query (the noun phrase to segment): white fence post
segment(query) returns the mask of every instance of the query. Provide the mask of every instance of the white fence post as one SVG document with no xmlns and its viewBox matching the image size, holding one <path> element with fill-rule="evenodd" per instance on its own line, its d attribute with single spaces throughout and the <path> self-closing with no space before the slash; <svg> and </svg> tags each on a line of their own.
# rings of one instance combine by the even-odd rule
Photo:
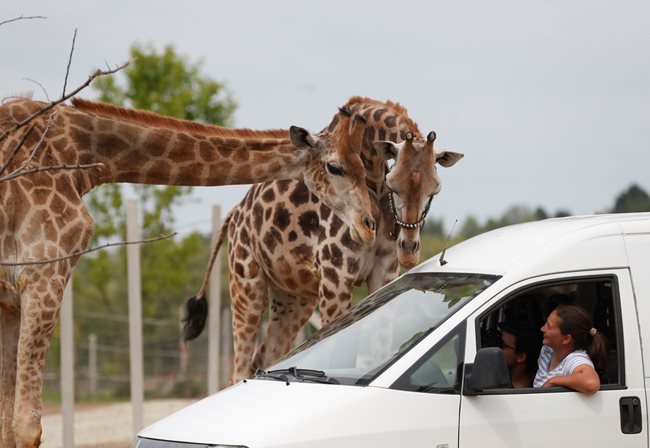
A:
<svg viewBox="0 0 650 448">
<path fill-rule="evenodd" d="M 74 350 L 73 327 L 73 307 L 72 278 L 71 276 L 64 291 L 63 301 L 61 306 L 60 317 L 61 371 L 61 402 L 63 423 L 62 434 L 62 446 L 67 447 L 74 447 Z"/>
<path fill-rule="evenodd" d="M 219 390 L 220 380 L 219 370 L 220 332 L 221 288 L 221 257 L 218 255 L 210 275 L 208 293 L 209 304 L 208 327 L 208 395 L 214 394 Z M 221 207 L 215 204 L 212 209 L 212 214 L 213 236 L 211 240 L 213 244 L 210 247 L 212 248 L 217 234 L 221 227 Z"/>
<path fill-rule="evenodd" d="M 233 353 L 232 331 L 231 310 L 227 308 L 222 311 L 221 326 L 221 361 L 220 359 L 221 367 L 220 372 L 223 378 L 229 380 L 232 374 L 232 361 Z"/>
<path fill-rule="evenodd" d="M 97 394 L 97 335 L 94 333 L 90 333 L 88 337 L 88 368 L 89 390 L 90 395 L 94 398 Z"/>
<path fill-rule="evenodd" d="M 129 327 L 130 380 L 130 388 L 133 418 L 133 436 L 143 427 L 143 372 L 142 321 L 141 288 L 140 259 L 140 245 L 131 243 L 127 248 L 128 291 Z M 141 240 L 141 233 L 138 223 L 138 202 L 134 200 L 128 200 L 126 205 L 127 217 L 127 241 L 131 242 Z"/>
</svg>

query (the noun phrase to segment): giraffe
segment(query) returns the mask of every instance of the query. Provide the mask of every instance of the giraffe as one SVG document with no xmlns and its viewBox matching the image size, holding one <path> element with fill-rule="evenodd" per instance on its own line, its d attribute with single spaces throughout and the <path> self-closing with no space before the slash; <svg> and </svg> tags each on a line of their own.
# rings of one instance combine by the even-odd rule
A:
<svg viewBox="0 0 650 448">
<path fill-rule="evenodd" d="M 435 168 L 436 163 L 446 167 L 452 166 L 464 155 L 449 151 L 434 151 L 433 145 L 436 135 L 433 131 L 424 139 L 404 108 L 395 103 L 353 96 L 346 105 L 363 119 L 354 122 L 350 145 L 362 145 L 361 153 L 366 169 L 366 183 L 376 208 L 377 238 L 374 245 L 362 246 L 349 238 L 347 227 L 337 213 L 315 198 L 310 201 L 295 201 L 297 195 L 306 196 L 306 185 L 298 181 L 277 181 L 253 186 L 239 205 L 229 212 L 216 238 L 207 273 L 197 296 L 204 299 L 208 276 L 226 231 L 228 232 L 231 300 L 235 354 L 232 383 L 251 375 L 256 369 L 268 366 L 288 351 L 297 333 L 318 305 L 322 322 L 326 324 L 349 308 L 354 286 L 366 281 L 370 293 L 395 278 L 399 273 L 400 266 L 411 267 L 419 261 L 419 234 L 432 198 L 440 189 L 440 181 Z M 258 328 L 267 305 L 269 309 L 267 333 L 256 350 Z M 396 159 L 394 164 L 388 172 L 388 159 Z M 410 232 L 402 236 L 402 228 Z M 187 328 L 190 317 L 184 320 Z"/>
<path fill-rule="evenodd" d="M 0 182 L 0 258 L 4 264 L 0 268 L 0 324 L 2 357 L 0 387 L 0 446 L 25 448 L 40 446 L 42 375 L 46 354 L 58 315 L 64 288 L 79 258 L 78 253 L 86 249 L 94 229 L 93 220 L 81 197 L 97 185 L 112 182 L 182 185 L 224 185 L 300 177 L 321 195 L 324 201 L 343 214 L 354 229 L 350 236 L 362 244 L 371 244 L 375 237 L 375 224 L 368 195 L 364 185 L 365 173 L 359 154 L 340 150 L 338 128 L 335 122 L 328 127 L 333 131 L 314 134 L 294 125 L 287 131 L 258 131 L 210 126 L 78 99 L 70 105 L 58 105 L 32 121 L 29 126 L 0 140 L 0 177 L 27 168 L 25 175 Z M 44 103 L 23 99 L 0 105 L 0 135 L 44 107 Z M 57 259 L 45 264 L 23 264 L 30 261 Z M 87 169 L 70 169 L 83 164 Z M 9 261 L 22 264 L 10 266 Z M 31 169 L 44 169 L 29 173 Z"/>
</svg>

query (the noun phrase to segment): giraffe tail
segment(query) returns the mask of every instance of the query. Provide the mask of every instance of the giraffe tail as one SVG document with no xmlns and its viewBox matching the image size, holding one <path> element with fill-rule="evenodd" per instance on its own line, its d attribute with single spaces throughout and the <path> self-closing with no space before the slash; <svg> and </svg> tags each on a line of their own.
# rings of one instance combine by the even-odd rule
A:
<svg viewBox="0 0 650 448">
<path fill-rule="evenodd" d="M 211 272 L 215 262 L 232 216 L 235 209 L 233 209 L 226 216 L 222 225 L 214 240 L 214 243 L 204 278 L 200 288 L 197 294 L 187 300 L 183 316 L 181 320 L 182 326 L 182 340 L 187 341 L 195 339 L 201 334 L 206 324 L 208 312 L 208 302 L 206 296 L 206 292 Z"/>
</svg>

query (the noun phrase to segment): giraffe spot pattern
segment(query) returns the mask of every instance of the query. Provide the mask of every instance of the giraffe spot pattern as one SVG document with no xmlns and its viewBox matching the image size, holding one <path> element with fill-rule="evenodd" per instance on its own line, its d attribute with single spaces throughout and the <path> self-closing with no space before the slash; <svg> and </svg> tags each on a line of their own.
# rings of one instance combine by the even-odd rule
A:
<svg viewBox="0 0 650 448">
<path fill-rule="evenodd" d="M 298 182 L 289 197 L 289 199 L 293 205 L 297 207 L 301 205 L 306 204 L 309 200 L 310 196 L 310 192 L 306 185 L 302 182 Z"/>
<path fill-rule="evenodd" d="M 322 250 L 322 260 L 325 261 L 329 261 L 331 258 L 330 246 L 328 245 L 326 245 Z"/>
<path fill-rule="evenodd" d="M 248 231 L 245 227 L 241 227 L 241 229 L 239 235 L 239 240 L 240 240 L 242 244 L 249 245 L 250 243 L 250 237 Z"/>
<path fill-rule="evenodd" d="M 310 245 L 306 244 L 302 244 L 295 247 L 290 250 L 290 254 L 302 262 L 311 262 L 312 258 L 313 258 L 312 253 L 312 249 Z"/>
<path fill-rule="evenodd" d="M 337 236 L 344 223 L 343 222 L 335 213 L 332 217 L 332 220 L 329 227 L 329 236 L 333 238 Z"/>
<path fill-rule="evenodd" d="M 362 248 L 361 244 L 354 241 L 351 237 L 349 232 L 344 232 L 342 236 L 341 237 L 341 244 L 349 249 L 353 251 L 358 251 Z"/>
<path fill-rule="evenodd" d="M 245 275 L 245 269 L 243 264 L 239 263 L 235 263 L 234 268 L 235 273 L 239 276 L 242 277 L 246 276 Z"/>
<path fill-rule="evenodd" d="M 275 208 L 273 218 L 273 225 L 281 231 L 284 231 L 290 225 L 291 221 L 291 214 L 285 206 L 283 202 L 278 204 Z"/>
<path fill-rule="evenodd" d="M 278 194 L 281 195 L 289 191 L 291 184 L 295 181 L 287 180 L 281 180 L 275 182 L 275 185 L 278 191 Z"/>
<path fill-rule="evenodd" d="M 321 204 L 320 209 L 320 216 L 321 220 L 326 221 L 327 221 L 331 213 L 331 209 L 324 204 Z"/>
<path fill-rule="evenodd" d="M 352 275 L 356 275 L 359 271 L 360 267 L 359 263 L 359 259 L 350 257 L 348 257 L 347 260 L 347 270 L 348 274 Z"/>
<path fill-rule="evenodd" d="M 335 297 L 335 293 L 331 290 L 325 286 L 322 286 L 321 290 L 322 296 L 323 297 L 327 300 L 333 300 Z"/>
<path fill-rule="evenodd" d="M 298 223 L 304 235 L 308 237 L 312 236 L 312 234 L 316 234 L 320 226 L 318 214 L 314 211 L 308 211 L 301 214 L 298 219 Z"/>
<path fill-rule="evenodd" d="M 329 245 L 331 252 L 332 256 L 331 257 L 331 262 L 333 266 L 340 269 L 342 267 L 343 263 L 343 254 L 341 250 L 336 244 L 333 243 Z"/>
<path fill-rule="evenodd" d="M 385 108 L 380 108 L 376 110 L 373 115 L 373 119 L 378 122 L 382 119 L 381 118 L 384 114 L 388 112 L 389 111 Z"/>
<path fill-rule="evenodd" d="M 323 274 L 324 278 L 328 280 L 336 286 L 338 286 L 339 282 L 339 277 L 338 272 L 337 270 L 330 267 L 327 267 L 323 269 Z"/>
<path fill-rule="evenodd" d="M 267 187 L 262 194 L 261 198 L 264 202 L 269 203 L 273 202 L 275 199 L 275 193 L 273 188 L 272 185 L 268 185 Z"/>
<path fill-rule="evenodd" d="M 253 223 L 256 233 L 260 233 L 263 222 L 263 215 L 264 211 L 262 206 L 258 203 L 256 203 L 253 207 Z"/>
</svg>

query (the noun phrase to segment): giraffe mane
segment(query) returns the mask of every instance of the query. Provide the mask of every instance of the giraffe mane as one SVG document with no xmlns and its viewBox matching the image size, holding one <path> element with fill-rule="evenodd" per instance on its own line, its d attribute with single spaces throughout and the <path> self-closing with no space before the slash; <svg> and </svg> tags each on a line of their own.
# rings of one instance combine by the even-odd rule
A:
<svg viewBox="0 0 650 448">
<path fill-rule="evenodd" d="M 119 119 L 148 126 L 160 127 L 172 130 L 203 133 L 207 135 L 212 135 L 224 137 L 247 137 L 288 139 L 288 131 L 283 129 L 253 130 L 246 128 L 228 128 L 214 125 L 210 125 L 188 120 L 184 120 L 172 117 L 165 116 L 149 111 L 130 109 L 106 103 L 86 100 L 78 98 L 73 98 L 72 103 L 73 107 L 78 110 L 90 112 L 100 116 Z"/>
<path fill-rule="evenodd" d="M 352 96 L 345 105 L 349 107 L 356 105 L 370 105 L 380 107 L 389 108 L 400 115 L 402 119 L 406 122 L 407 126 L 421 135 L 421 133 L 418 126 L 408 115 L 407 109 L 399 103 L 388 100 L 384 102 L 371 98 L 359 96 Z"/>
<path fill-rule="evenodd" d="M 21 101 L 28 100 L 32 100 L 33 98 L 33 91 L 24 91 L 26 92 L 21 92 L 10 95 L 3 98 L 0 102 L 0 104 L 8 104 Z"/>
</svg>

